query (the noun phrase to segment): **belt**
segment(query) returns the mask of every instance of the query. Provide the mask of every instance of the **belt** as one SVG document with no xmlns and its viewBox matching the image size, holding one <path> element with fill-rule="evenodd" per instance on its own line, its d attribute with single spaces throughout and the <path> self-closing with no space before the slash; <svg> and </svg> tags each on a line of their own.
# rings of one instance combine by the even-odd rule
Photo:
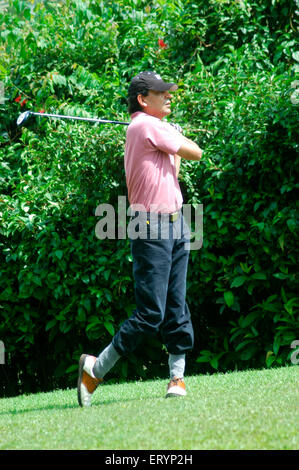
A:
<svg viewBox="0 0 299 470">
<path fill-rule="evenodd" d="M 169 218 L 171 222 L 173 222 L 175 221 L 179 218 L 179 214 L 181 213 L 177 212 L 173 212 L 175 213 L 169 214 Z"/>
<path fill-rule="evenodd" d="M 179 219 L 180 211 L 176 211 L 178 212 L 168 213 L 159 213 L 157 214 L 159 219 L 166 218 L 164 219 L 168 218 L 170 222 L 174 222 Z M 151 212 L 147 212 L 147 218 L 151 219 L 150 218 L 152 213 Z"/>
</svg>

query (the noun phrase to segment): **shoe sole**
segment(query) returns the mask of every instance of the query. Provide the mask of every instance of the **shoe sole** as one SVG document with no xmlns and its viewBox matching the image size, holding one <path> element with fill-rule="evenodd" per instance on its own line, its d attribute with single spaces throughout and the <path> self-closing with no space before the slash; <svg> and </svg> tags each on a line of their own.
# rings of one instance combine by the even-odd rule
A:
<svg viewBox="0 0 299 470">
<path fill-rule="evenodd" d="M 83 370 L 84 365 L 87 354 L 83 354 L 80 358 L 79 363 L 78 379 L 77 386 L 77 392 L 78 402 L 81 407 L 83 407 L 82 401 L 81 398 L 81 384 L 82 380 Z"/>
<path fill-rule="evenodd" d="M 180 386 L 173 386 L 168 389 L 166 394 L 166 398 L 177 397 L 186 396 L 186 389 Z"/>
<path fill-rule="evenodd" d="M 165 398 L 170 398 L 181 397 L 186 396 L 182 394 L 170 393 L 168 394 L 166 394 Z"/>
</svg>

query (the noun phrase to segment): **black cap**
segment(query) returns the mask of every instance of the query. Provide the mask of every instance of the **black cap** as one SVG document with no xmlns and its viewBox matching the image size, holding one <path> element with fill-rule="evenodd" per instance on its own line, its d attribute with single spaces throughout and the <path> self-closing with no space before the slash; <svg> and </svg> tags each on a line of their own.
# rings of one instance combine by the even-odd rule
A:
<svg viewBox="0 0 299 470">
<path fill-rule="evenodd" d="M 166 91 L 174 91 L 178 89 L 177 85 L 173 83 L 168 83 L 163 80 L 160 75 L 155 72 L 149 71 L 141 72 L 133 78 L 130 85 L 130 89 L 133 89 L 137 91 L 142 88 L 147 88 L 148 90 L 161 91 L 161 92 Z"/>
</svg>

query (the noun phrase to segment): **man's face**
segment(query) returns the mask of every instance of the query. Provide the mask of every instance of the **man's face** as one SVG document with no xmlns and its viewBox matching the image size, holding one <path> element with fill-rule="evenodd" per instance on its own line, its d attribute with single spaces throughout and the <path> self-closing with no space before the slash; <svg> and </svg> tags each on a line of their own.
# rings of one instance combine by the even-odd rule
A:
<svg viewBox="0 0 299 470">
<path fill-rule="evenodd" d="M 149 90 L 149 94 L 147 96 L 139 95 L 141 102 L 142 107 L 144 112 L 150 115 L 161 119 L 171 113 L 171 102 L 172 96 L 168 91 L 160 92 L 152 90 Z"/>
</svg>

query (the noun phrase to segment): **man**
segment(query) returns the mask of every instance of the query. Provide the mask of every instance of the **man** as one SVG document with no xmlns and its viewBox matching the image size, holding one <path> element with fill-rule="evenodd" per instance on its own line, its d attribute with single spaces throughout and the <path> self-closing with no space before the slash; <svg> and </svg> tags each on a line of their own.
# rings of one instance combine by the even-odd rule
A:
<svg viewBox="0 0 299 470">
<path fill-rule="evenodd" d="M 181 213 L 182 197 L 177 177 L 179 172 L 181 157 L 190 160 L 201 160 L 202 150 L 193 142 L 182 135 L 178 130 L 179 126 L 173 125 L 161 120 L 171 113 L 171 92 L 179 88 L 173 83 L 166 83 L 156 72 L 142 72 L 132 79 L 129 89 L 129 111 L 132 119 L 127 132 L 125 155 L 125 168 L 129 202 L 132 215 L 131 220 L 130 240 L 133 259 L 133 271 L 135 286 L 136 309 L 132 316 L 124 322 L 112 341 L 97 358 L 83 353 L 79 362 L 78 399 L 80 406 L 89 406 L 94 391 L 105 375 L 114 365 L 119 358 L 133 351 L 145 335 L 160 333 L 169 353 L 169 361 L 170 381 L 168 385 L 166 397 L 186 395 L 186 390 L 184 381 L 185 355 L 193 346 L 194 335 L 189 310 L 185 300 L 187 268 L 189 252 L 186 248 L 189 233 Z"/>
</svg>

